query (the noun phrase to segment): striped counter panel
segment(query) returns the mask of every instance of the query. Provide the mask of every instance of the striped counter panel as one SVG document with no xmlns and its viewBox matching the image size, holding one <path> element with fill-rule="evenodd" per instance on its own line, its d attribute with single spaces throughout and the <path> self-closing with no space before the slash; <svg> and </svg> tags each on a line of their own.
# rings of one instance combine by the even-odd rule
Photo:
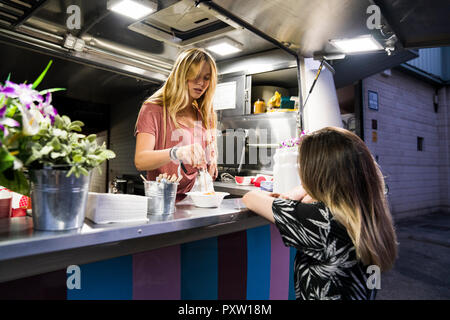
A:
<svg viewBox="0 0 450 320">
<path fill-rule="evenodd" d="M 69 275 L 63 270 L 8 282 L 0 283 L 0 299 L 44 299 L 95 300 L 99 299 L 118 300 L 155 300 L 195 300 L 199 299 L 212 300 L 234 299 L 243 300 L 280 300 L 295 299 L 293 279 L 293 263 L 296 249 L 285 247 L 275 226 L 271 224 L 265 226 L 179 245 L 172 246 L 87 264 L 80 265 L 81 277 L 81 289 L 67 289 L 66 282 Z"/>
</svg>

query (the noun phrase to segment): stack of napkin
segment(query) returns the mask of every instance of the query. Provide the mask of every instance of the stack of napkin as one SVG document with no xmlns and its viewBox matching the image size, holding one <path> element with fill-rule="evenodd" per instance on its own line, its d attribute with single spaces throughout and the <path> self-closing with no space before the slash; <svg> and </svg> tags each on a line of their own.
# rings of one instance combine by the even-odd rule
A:
<svg viewBox="0 0 450 320">
<path fill-rule="evenodd" d="M 95 223 L 99 224 L 103 224 L 117 222 L 137 222 L 141 221 L 144 222 L 148 221 L 147 214 L 148 202 L 148 198 L 143 196 L 123 194 L 99 193 L 89 192 L 86 213 L 86 217 Z"/>
</svg>

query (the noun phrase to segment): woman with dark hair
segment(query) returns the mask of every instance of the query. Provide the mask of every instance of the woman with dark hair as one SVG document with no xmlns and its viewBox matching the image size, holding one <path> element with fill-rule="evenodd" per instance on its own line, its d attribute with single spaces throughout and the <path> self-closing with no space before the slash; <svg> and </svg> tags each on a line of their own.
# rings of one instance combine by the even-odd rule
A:
<svg viewBox="0 0 450 320">
<path fill-rule="evenodd" d="M 246 194 L 243 200 L 249 209 L 271 221 L 277 226 L 286 246 L 294 246 L 297 250 L 294 268 L 295 291 L 297 299 L 372 299 L 376 296 L 373 287 L 367 284 L 368 276 L 367 267 L 374 264 L 382 271 L 389 270 L 393 265 L 397 255 L 397 247 L 396 236 L 391 215 L 386 201 L 384 179 L 378 166 L 364 142 L 356 135 L 345 129 L 328 127 L 302 137 L 299 147 L 299 162 L 301 186 L 286 195 L 271 194 L 260 191 L 253 191 Z"/>
</svg>

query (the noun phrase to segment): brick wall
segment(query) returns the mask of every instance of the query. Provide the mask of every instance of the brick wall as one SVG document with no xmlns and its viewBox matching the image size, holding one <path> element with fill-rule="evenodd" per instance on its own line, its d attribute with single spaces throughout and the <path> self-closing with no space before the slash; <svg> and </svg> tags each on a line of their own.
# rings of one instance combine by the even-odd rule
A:
<svg viewBox="0 0 450 320">
<path fill-rule="evenodd" d="M 392 212 L 396 219 L 408 216 L 438 211 L 448 202 L 448 172 L 446 180 L 442 175 L 443 171 L 448 170 L 448 160 L 442 160 L 442 154 L 444 147 L 442 140 L 443 136 L 447 135 L 447 141 L 446 145 L 448 150 L 448 108 L 446 104 L 440 108 L 438 113 L 434 113 L 433 100 L 435 90 L 431 85 L 396 70 L 392 70 L 391 76 L 387 77 L 377 74 L 363 80 L 363 89 L 364 103 L 363 112 L 365 141 L 374 156 L 378 156 L 379 162 L 389 188 L 389 199 Z M 375 111 L 368 108 L 368 89 L 378 93 L 379 109 Z M 424 137 L 424 151 L 417 151 L 417 136 Z M 372 119 L 376 119 L 378 123 L 378 130 L 372 130 Z M 372 141 L 372 131 L 377 131 L 377 142 Z M 446 114 L 447 123 L 442 116 Z"/>
<path fill-rule="evenodd" d="M 133 175 L 138 174 L 134 164 L 135 143 L 134 130 L 135 125 L 142 101 L 142 97 L 131 97 L 126 99 L 125 99 L 112 106 L 111 113 L 111 120 L 110 147 L 116 154 L 116 158 L 110 161 L 109 167 L 110 179 L 125 174 L 129 174 Z"/>
</svg>

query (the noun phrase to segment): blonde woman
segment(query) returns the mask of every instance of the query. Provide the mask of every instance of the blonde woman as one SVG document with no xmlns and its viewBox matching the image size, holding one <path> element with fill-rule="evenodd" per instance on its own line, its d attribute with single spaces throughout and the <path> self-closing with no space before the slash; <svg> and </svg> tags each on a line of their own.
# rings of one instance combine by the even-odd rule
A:
<svg viewBox="0 0 450 320">
<path fill-rule="evenodd" d="M 245 194 L 243 201 L 249 209 L 261 215 L 276 225 L 286 246 L 294 246 L 297 250 L 294 266 L 296 299 L 375 299 L 374 283 L 368 283 L 368 277 L 377 270 L 385 271 L 391 268 L 397 256 L 396 236 L 384 192 L 385 188 L 383 177 L 369 150 L 361 139 L 349 131 L 343 129 L 328 127 L 303 137 L 299 147 L 299 162 L 301 186 L 287 194 L 279 195 L 255 191 Z"/>
<path fill-rule="evenodd" d="M 147 171 L 147 179 L 154 180 L 160 173 L 166 173 L 172 175 L 177 173 L 181 161 L 185 166 L 187 173 L 181 172 L 183 176 L 178 187 L 178 194 L 184 194 L 192 189 L 199 168 L 206 168 L 214 179 L 217 177 L 216 146 L 215 130 L 216 126 L 216 117 L 212 104 L 217 81 L 217 68 L 214 60 L 205 50 L 196 48 L 184 51 L 179 55 L 167 80 L 162 87 L 143 103 L 137 120 L 135 132 L 136 138 L 135 165 L 139 171 Z"/>
</svg>

